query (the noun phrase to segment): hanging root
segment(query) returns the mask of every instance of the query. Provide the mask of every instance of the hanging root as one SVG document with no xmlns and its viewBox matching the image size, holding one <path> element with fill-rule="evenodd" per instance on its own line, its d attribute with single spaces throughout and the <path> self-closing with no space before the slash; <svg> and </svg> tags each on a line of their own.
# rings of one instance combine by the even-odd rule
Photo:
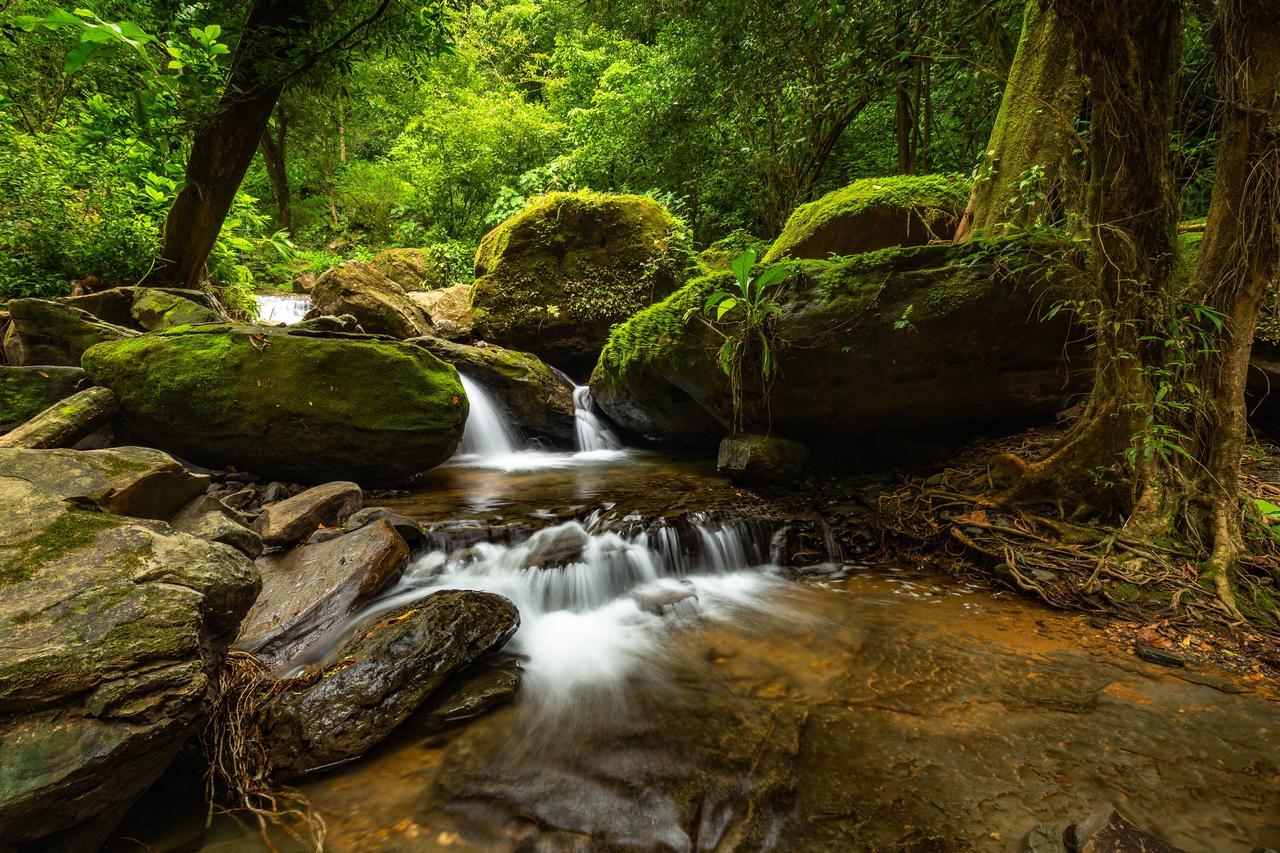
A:
<svg viewBox="0 0 1280 853">
<path fill-rule="evenodd" d="M 300 791 L 271 785 L 271 762 L 260 738 L 259 725 L 266 704 L 287 683 L 276 680 L 263 663 L 249 653 L 230 651 L 218 678 L 210 721 L 200 738 L 201 748 L 208 764 L 205 783 L 210 822 L 216 812 L 238 817 L 246 814 L 252 817 L 268 850 L 277 850 L 270 836 L 270 828 L 277 827 L 305 849 L 323 851 L 326 824 Z"/>
</svg>

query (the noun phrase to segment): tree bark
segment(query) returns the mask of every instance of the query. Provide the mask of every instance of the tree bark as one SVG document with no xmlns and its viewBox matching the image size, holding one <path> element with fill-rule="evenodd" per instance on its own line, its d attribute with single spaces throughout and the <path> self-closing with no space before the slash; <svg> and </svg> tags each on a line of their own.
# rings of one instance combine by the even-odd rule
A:
<svg viewBox="0 0 1280 853">
<path fill-rule="evenodd" d="M 277 221 L 281 228 L 288 230 L 292 229 L 291 210 L 291 191 L 289 186 L 286 166 L 287 134 L 287 116 L 282 108 L 277 108 L 274 129 L 269 127 L 264 130 L 261 142 L 261 149 L 264 163 L 272 188 L 277 214 Z"/>
<path fill-rule="evenodd" d="M 993 130 L 968 205 L 957 230 L 957 242 L 996 231 L 1001 224 L 1015 220 L 1020 224 L 1048 212 L 1079 207 L 1081 178 L 1072 153 L 1077 143 L 1074 126 L 1083 102 L 1084 84 L 1067 27 L 1052 8 L 1044 8 L 1040 0 L 1030 0 L 1026 8 L 1023 26 Z M 1044 169 L 1044 186 L 1049 197 L 1046 204 L 1027 206 L 1017 203 L 1022 177 L 1038 166 Z"/>
<path fill-rule="evenodd" d="M 161 257 L 149 279 L 187 288 L 198 288 L 204 275 L 205 264 L 245 174 L 262 139 L 264 131 L 284 85 L 291 47 L 308 28 L 306 0 L 257 0 L 249 13 L 234 54 L 230 75 L 216 115 L 195 134 L 187 165 L 185 181 L 167 217 Z"/>
</svg>

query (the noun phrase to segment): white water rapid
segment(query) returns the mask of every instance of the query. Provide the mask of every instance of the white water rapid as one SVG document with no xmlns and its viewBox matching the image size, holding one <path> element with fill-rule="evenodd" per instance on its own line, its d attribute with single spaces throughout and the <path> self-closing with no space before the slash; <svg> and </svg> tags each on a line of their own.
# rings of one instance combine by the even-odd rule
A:
<svg viewBox="0 0 1280 853">
<path fill-rule="evenodd" d="M 292 325 L 301 321 L 306 313 L 312 308 L 311 298 L 304 296 L 278 295 L 256 295 L 259 321 Z"/>
<path fill-rule="evenodd" d="M 461 372 L 459 376 L 469 403 L 469 414 L 465 425 L 463 438 L 458 452 L 461 457 L 491 459 L 513 456 L 524 444 L 516 428 L 506 417 L 499 405 L 482 385 Z"/>
<path fill-rule="evenodd" d="M 574 386 L 573 396 L 577 446 L 578 452 L 591 453 L 602 451 L 617 451 L 623 448 L 622 442 L 593 412 L 589 386 Z"/>
</svg>

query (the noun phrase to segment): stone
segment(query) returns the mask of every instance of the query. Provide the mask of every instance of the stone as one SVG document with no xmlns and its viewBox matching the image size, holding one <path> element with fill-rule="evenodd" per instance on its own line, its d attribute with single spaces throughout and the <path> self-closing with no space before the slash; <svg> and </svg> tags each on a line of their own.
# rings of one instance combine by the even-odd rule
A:
<svg viewBox="0 0 1280 853">
<path fill-rule="evenodd" d="M 81 368 L 68 366 L 16 366 L 0 365 L 0 432 L 4 432 L 29 420 L 55 403 L 72 395 L 86 382 L 86 375 Z"/>
<path fill-rule="evenodd" d="M 322 315 L 303 320 L 293 326 L 294 329 L 308 330 L 320 332 L 332 332 L 363 333 L 364 331 L 354 316 L 349 314 L 345 314 L 340 316 Z"/>
<path fill-rule="evenodd" d="M 1064 312 L 1045 320 L 1045 307 L 1059 299 L 1075 273 L 1053 262 L 1024 238 L 1004 242 L 895 248 L 834 260 L 796 262 L 781 292 L 773 358 L 778 379 L 770 386 L 768 407 L 754 367 L 744 373 L 743 431 L 760 432 L 770 429 L 810 445 L 847 442 L 890 432 L 958 435 L 986 428 L 1017 428 L 1053 418 L 1087 377 L 1086 369 L 1071 370 L 1071 363 L 1087 364 L 1080 335 Z M 729 385 L 717 357 L 722 341 L 714 331 L 685 314 L 699 311 L 710 293 L 737 286 L 729 273 L 718 273 L 692 281 L 669 298 L 615 327 L 592 376 L 591 393 L 596 403 L 616 424 L 662 443 L 707 446 L 718 440 L 735 420 Z"/>
<path fill-rule="evenodd" d="M 217 321 L 226 321 L 225 311 L 218 301 L 208 293 L 194 289 L 123 286 L 65 298 L 61 302 L 86 311 L 103 321 L 119 326 L 141 331 L 146 330 L 135 314 L 135 303 L 142 297 L 144 305 L 151 300 L 164 301 L 180 308 L 180 313 L 193 312 L 188 316 L 215 317 Z M 176 299 L 194 306 L 181 305 Z"/>
<path fill-rule="evenodd" d="M 496 227 L 482 239 L 476 258 L 472 301 L 476 336 L 501 346 L 534 353 L 548 363 L 583 376 L 595 362 L 612 326 L 679 287 L 692 256 L 687 229 L 658 202 L 642 196 L 582 192 L 548 194 L 537 198 L 525 210 Z"/>
<path fill-rule="evenodd" d="M 118 410 L 118 401 L 110 389 L 93 387 L 77 393 L 57 403 L 1 436 L 0 447 L 16 447 L 34 449 L 44 449 L 70 447 L 92 434 L 110 420 Z"/>
<path fill-rule="evenodd" d="M 201 495 L 187 504 L 170 520 L 170 524 L 176 529 L 207 541 L 218 542 L 231 546 L 251 559 L 255 559 L 263 553 L 264 545 L 260 536 L 244 523 L 243 519 L 233 510 L 220 500 L 208 495 Z"/>
<path fill-rule="evenodd" d="M 525 433 L 573 442 L 576 437 L 576 431 L 572 383 L 563 375 L 553 370 L 531 353 L 513 351 L 490 345 L 469 346 L 431 337 L 424 337 L 410 340 L 442 360 L 451 364 L 489 390 L 502 406 L 509 418 Z"/>
<path fill-rule="evenodd" d="M 1062 830 L 1056 827 L 1044 824 L 1036 824 L 1028 833 L 1021 843 L 1018 853 L 1069 853 L 1064 843 Z"/>
<path fill-rule="evenodd" d="M 387 520 L 403 538 L 411 551 L 418 551 L 425 543 L 425 536 L 421 524 L 415 520 L 404 515 L 383 507 L 366 507 L 352 514 L 343 525 L 343 532 L 352 532 L 381 519 Z"/>
<path fill-rule="evenodd" d="M 367 264 L 355 261 L 348 261 L 330 269 L 320 276 L 310 294 L 314 306 L 305 319 L 328 315 L 352 315 L 366 333 L 387 335 L 401 339 L 432 333 L 431 318 L 414 302 L 410 299 L 399 285 Z"/>
<path fill-rule="evenodd" d="M 274 670 L 293 662 L 312 643 L 323 638 L 325 634 L 393 581 L 408 563 L 409 548 L 388 520 L 378 520 L 357 530 L 323 542 L 303 545 L 282 554 L 259 557 L 257 563 L 262 579 L 262 591 L 242 625 L 236 647 L 255 655 Z"/>
<path fill-rule="evenodd" d="M 1185 660 L 1175 653 L 1143 644 L 1138 644 L 1135 649 L 1137 656 L 1147 662 L 1164 666 L 1175 667 L 1185 667 Z"/>
<path fill-rule="evenodd" d="M 97 383 L 112 389 L 120 399 L 123 420 L 136 436 L 196 463 L 218 468 L 230 465 L 274 479 L 311 483 L 342 479 L 377 486 L 398 484 L 450 458 L 460 441 L 468 405 L 455 369 L 418 347 L 380 338 L 243 325 L 212 325 L 177 329 L 95 347 L 85 355 L 84 366 Z"/>
<path fill-rule="evenodd" d="M 484 591 L 444 590 L 361 623 L 339 651 L 334 663 L 315 676 L 297 679 L 271 700 L 265 711 L 264 741 L 277 778 L 287 779 L 358 757 L 385 738 L 455 672 L 475 659 L 500 650 L 519 627 L 519 612 L 509 600 Z"/>
<path fill-rule="evenodd" d="M 774 435 L 736 433 L 725 437 L 720 443 L 717 459 L 717 470 L 737 483 L 750 484 L 775 484 L 793 481 L 801 474 L 809 458 L 808 450 L 802 443 Z"/>
<path fill-rule="evenodd" d="M 138 287 L 131 308 L 132 317 L 143 330 L 152 331 L 182 325 L 216 323 L 225 322 L 226 318 L 220 310 L 216 310 L 172 291 L 155 288 Z"/>
<path fill-rule="evenodd" d="M 519 658 L 504 652 L 474 661 L 446 680 L 415 713 L 408 724 L 415 735 L 427 736 L 468 721 L 512 700 L 519 688 L 523 673 Z"/>
<path fill-rule="evenodd" d="M 434 247 L 422 248 L 395 248 L 384 250 L 369 260 L 368 265 L 397 284 L 406 292 L 432 291 L 448 287 L 450 283 L 449 259 L 444 252 Z"/>
<path fill-rule="evenodd" d="M 474 330 L 474 317 L 471 306 L 472 285 L 460 284 L 451 287 L 428 291 L 410 291 L 407 296 L 431 317 L 435 336 L 448 340 L 459 341 L 470 339 Z"/>
<path fill-rule="evenodd" d="M 0 450 L 0 578 L 0 839 L 32 849 L 96 850 L 128 805 L 158 777 L 204 721 L 211 699 L 210 683 L 227 645 L 259 589 L 254 563 L 229 548 L 177 532 L 164 523 L 68 507 L 64 501 L 90 479 L 109 483 L 123 495 L 154 484 L 157 465 L 109 452 Z"/>
<path fill-rule="evenodd" d="M 897 246 L 912 246 L 951 239 L 969 198 L 971 184 L 960 175 L 934 175 L 864 178 L 796 209 L 763 259 L 768 264 L 788 258 L 825 259 L 832 255 L 846 256 Z"/>
<path fill-rule="evenodd" d="M 1107 804 L 1096 808 L 1089 818 L 1068 829 L 1068 837 L 1074 836 L 1076 849 L 1080 853 L 1186 853 L 1183 849 L 1168 843 L 1140 829 L 1122 816 L 1111 805 Z"/>
<path fill-rule="evenodd" d="M 333 527 L 341 525 L 351 515 L 363 506 L 363 494 L 359 486 L 352 482 L 334 482 L 311 488 L 297 495 L 266 506 L 254 524 L 254 529 L 262 538 L 265 545 L 275 547 L 289 545 L 304 539 L 320 527 Z"/>
<path fill-rule="evenodd" d="M 58 302 L 39 299 L 15 299 L 6 304 L 12 318 L 3 338 L 3 350 L 6 361 L 11 365 L 57 365 L 80 366 L 82 354 L 96 343 L 125 339 L 137 335 L 133 330 L 101 321 L 86 311 Z"/>
</svg>

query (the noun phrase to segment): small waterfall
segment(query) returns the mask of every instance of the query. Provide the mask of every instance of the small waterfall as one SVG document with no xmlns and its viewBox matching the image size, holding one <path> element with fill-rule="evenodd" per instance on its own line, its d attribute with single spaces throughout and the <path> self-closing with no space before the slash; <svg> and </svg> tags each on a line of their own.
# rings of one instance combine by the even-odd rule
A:
<svg viewBox="0 0 1280 853">
<path fill-rule="evenodd" d="M 623 445 L 616 435 L 597 417 L 593 410 L 589 386 L 574 386 L 573 398 L 577 445 L 578 452 L 614 451 L 623 449 Z"/>
<path fill-rule="evenodd" d="M 517 452 L 522 444 L 518 431 L 508 420 L 498 404 L 483 386 L 460 372 L 459 376 L 469 402 L 469 414 L 465 425 L 463 439 L 458 454 L 486 458 L 508 456 Z"/>
<path fill-rule="evenodd" d="M 256 295 L 259 321 L 292 325 L 301 321 L 305 315 L 313 306 L 311 299 L 305 296 L 275 295 Z"/>
</svg>

